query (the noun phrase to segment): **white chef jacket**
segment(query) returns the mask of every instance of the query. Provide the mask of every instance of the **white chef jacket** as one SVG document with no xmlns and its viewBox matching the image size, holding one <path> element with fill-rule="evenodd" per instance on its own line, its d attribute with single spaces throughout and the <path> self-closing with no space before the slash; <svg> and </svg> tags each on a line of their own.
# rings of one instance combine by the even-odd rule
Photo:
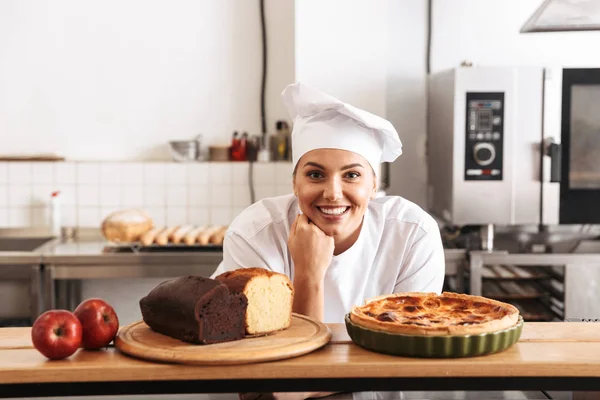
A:
<svg viewBox="0 0 600 400">
<path fill-rule="evenodd" d="M 381 295 L 399 292 L 441 292 L 445 273 L 445 258 L 439 228 L 435 220 L 417 205 L 401 197 L 387 196 L 370 200 L 364 219 L 359 237 L 352 247 L 338 255 L 334 255 L 324 279 L 324 323 L 343 323 L 345 314 L 355 305 L 363 305 L 365 299 Z M 237 268 L 260 267 L 287 275 L 294 282 L 294 265 L 287 245 L 291 225 L 300 212 L 296 195 L 290 194 L 261 200 L 246 208 L 230 225 L 223 242 L 223 260 L 211 277 Z"/>
</svg>

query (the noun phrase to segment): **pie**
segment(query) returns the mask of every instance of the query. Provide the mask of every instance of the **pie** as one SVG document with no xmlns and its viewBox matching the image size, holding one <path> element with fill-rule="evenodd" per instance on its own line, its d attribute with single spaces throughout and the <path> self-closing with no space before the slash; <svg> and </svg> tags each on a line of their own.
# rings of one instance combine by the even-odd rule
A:
<svg viewBox="0 0 600 400">
<path fill-rule="evenodd" d="M 519 311 L 513 305 L 484 297 L 448 292 L 444 292 L 440 295 L 433 293 L 407 292 L 380 296 L 366 301 L 365 305 L 353 307 L 349 317 L 352 323 L 364 328 L 398 334 L 428 336 L 465 335 L 487 333 L 499 331 L 512 327 L 518 323 Z"/>
</svg>

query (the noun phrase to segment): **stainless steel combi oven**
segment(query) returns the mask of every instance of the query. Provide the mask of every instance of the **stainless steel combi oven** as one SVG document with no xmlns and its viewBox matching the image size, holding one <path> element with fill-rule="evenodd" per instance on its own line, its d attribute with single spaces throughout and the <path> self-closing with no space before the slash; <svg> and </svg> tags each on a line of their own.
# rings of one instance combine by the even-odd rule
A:
<svg viewBox="0 0 600 400">
<path fill-rule="evenodd" d="M 448 223 L 458 225 L 592 224 L 600 222 L 600 68 L 485 67 L 462 67 L 431 74 L 428 87 L 428 174 L 429 186 L 428 201 L 429 211 Z"/>
</svg>

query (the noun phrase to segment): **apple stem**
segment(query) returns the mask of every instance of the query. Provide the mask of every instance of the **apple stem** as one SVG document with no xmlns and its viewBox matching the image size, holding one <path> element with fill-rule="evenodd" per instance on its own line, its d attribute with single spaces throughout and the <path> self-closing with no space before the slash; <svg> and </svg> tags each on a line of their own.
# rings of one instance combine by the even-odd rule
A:
<svg viewBox="0 0 600 400">
<path fill-rule="evenodd" d="M 55 335 L 57 336 L 61 336 L 62 334 L 62 329 L 60 328 L 56 328 L 54 331 Z"/>
</svg>

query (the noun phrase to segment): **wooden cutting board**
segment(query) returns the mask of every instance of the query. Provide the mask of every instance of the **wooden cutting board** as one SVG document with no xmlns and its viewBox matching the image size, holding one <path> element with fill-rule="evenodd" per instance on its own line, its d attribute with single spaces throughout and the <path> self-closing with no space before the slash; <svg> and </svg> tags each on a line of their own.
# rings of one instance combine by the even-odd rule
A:
<svg viewBox="0 0 600 400">
<path fill-rule="evenodd" d="M 249 363 L 279 360 L 299 356 L 315 350 L 325 345 L 331 340 L 332 334 L 327 325 L 302 315 L 293 314 L 290 328 L 266 336 L 250 337 L 235 341 L 206 345 L 194 345 L 163 335 L 152 330 L 142 321 L 136 322 L 121 329 L 115 340 L 115 346 L 124 353 L 147 360 L 173 363 L 207 365 L 245 364 Z"/>
</svg>

